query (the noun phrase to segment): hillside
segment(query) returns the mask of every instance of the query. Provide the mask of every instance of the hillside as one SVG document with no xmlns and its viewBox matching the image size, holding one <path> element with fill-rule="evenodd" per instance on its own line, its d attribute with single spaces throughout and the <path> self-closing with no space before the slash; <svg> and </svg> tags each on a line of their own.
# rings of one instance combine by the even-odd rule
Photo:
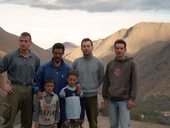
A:
<svg viewBox="0 0 170 128">
<path fill-rule="evenodd" d="M 168 32 L 170 29 L 170 23 L 147 23 L 143 22 L 135 25 L 128 29 L 124 29 L 120 30 L 104 39 L 101 39 L 94 41 L 94 49 L 93 54 L 98 57 L 102 59 L 105 66 L 108 62 L 114 58 L 114 53 L 112 49 L 114 41 L 119 38 L 122 38 L 127 41 L 127 53 L 129 56 L 133 56 L 138 68 L 138 90 L 137 103 L 146 107 L 164 109 L 169 110 L 170 102 L 170 65 L 170 33 Z M 72 61 L 76 58 L 82 55 L 80 47 L 73 49 L 71 53 L 64 56 Z"/>
<path fill-rule="evenodd" d="M 98 57 L 103 57 L 111 55 L 113 51 L 112 50 L 113 45 L 114 41 L 121 38 L 125 40 L 126 41 L 128 45 L 127 46 L 128 53 L 132 54 L 138 51 L 142 48 L 150 44 L 152 44 L 159 41 L 169 41 L 170 39 L 170 32 L 169 34 L 170 27 L 170 23 L 146 22 L 141 22 L 143 23 L 139 23 L 133 26 L 128 29 L 122 29 L 111 35 L 103 39 L 95 40 L 94 41 L 94 47 L 93 54 Z M 64 56 L 71 61 L 72 61 L 82 55 L 81 50 L 80 48 L 74 48 L 71 53 Z"/>
<path fill-rule="evenodd" d="M 1 50 L 6 53 L 14 50 L 18 48 L 18 36 L 15 35 L 7 32 L 1 28 L 0 29 L 0 50 Z M 42 62 L 46 62 L 51 57 L 51 53 L 49 51 L 45 51 L 45 50 L 37 46 L 37 45 L 33 43 L 31 46 L 31 49 L 40 57 Z"/>
<path fill-rule="evenodd" d="M 146 102 L 153 106 L 164 109 L 168 109 L 170 105 L 170 79 L 170 42 L 158 42 L 145 47 L 138 52 L 136 53 L 134 57 L 138 67 L 138 75 L 139 83 L 138 100 Z"/>
<path fill-rule="evenodd" d="M 98 57 L 102 59 L 105 66 L 110 60 L 114 58 L 114 52 L 112 51 L 113 43 L 116 39 L 122 38 L 128 42 L 127 47 L 128 51 L 127 54 L 133 57 L 137 65 L 138 73 L 138 93 L 136 102 L 138 107 L 139 106 L 142 108 L 150 108 L 153 110 L 169 110 L 170 102 L 170 61 L 170 32 L 169 34 L 170 27 L 170 23 L 140 23 L 135 25 L 128 29 L 124 29 L 120 30 L 104 39 L 94 40 L 94 49 L 93 54 Z M 17 36 L 6 32 L 2 29 L 0 29 L 0 56 L 3 56 L 7 52 L 12 50 L 17 47 Z M 74 59 L 82 55 L 80 47 L 77 47 L 70 50 L 72 51 L 66 53 L 64 57 L 70 60 L 70 61 L 74 61 Z M 151 124 L 138 122 L 133 122 L 133 127 L 136 128 L 168 128 L 168 127 L 155 124 Z M 49 58 L 49 56 L 51 53 L 44 50 L 33 44 L 32 49 L 36 51 L 44 61 Z M 101 128 L 107 128 L 108 121 L 102 122 L 105 118 L 101 117 L 99 122 Z M 9 43 L 13 42 L 13 44 Z"/>
<path fill-rule="evenodd" d="M 0 27 L 0 57 L 1 57 L 6 53 L 14 50 L 18 48 L 18 36 L 15 35 L 8 32 L 7 32 Z M 41 61 L 41 63 L 47 62 L 50 58 L 51 59 L 52 56 L 51 51 L 47 50 L 45 50 L 42 48 L 38 46 L 34 43 L 31 46 L 32 51 L 33 51 L 40 57 Z M 66 63 L 71 64 L 71 62 L 69 60 L 65 59 Z M 32 40 L 34 40 L 33 38 Z"/>
<path fill-rule="evenodd" d="M 138 72 L 138 91 L 137 100 L 136 100 L 139 105 L 145 107 L 153 108 L 153 106 L 156 110 L 157 108 L 162 109 L 169 110 L 170 102 L 170 75 L 170 41 L 166 42 L 157 42 L 150 45 L 144 47 L 136 53 L 132 55 L 136 63 Z M 112 55 L 106 56 L 102 58 L 103 61 L 106 66 L 107 62 L 113 59 L 115 55 L 113 53 Z"/>
</svg>

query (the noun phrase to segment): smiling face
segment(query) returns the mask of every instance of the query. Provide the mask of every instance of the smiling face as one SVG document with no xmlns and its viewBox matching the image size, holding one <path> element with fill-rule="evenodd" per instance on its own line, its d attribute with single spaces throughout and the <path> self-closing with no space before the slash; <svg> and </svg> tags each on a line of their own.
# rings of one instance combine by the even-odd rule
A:
<svg viewBox="0 0 170 128">
<path fill-rule="evenodd" d="M 73 87 L 74 86 L 76 85 L 77 81 L 77 76 L 75 75 L 69 75 L 67 79 L 69 86 Z"/>
</svg>

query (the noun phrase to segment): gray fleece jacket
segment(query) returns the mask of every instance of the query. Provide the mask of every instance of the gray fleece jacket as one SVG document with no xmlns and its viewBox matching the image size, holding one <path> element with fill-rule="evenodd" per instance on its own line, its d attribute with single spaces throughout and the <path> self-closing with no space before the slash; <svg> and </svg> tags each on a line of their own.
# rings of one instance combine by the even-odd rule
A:
<svg viewBox="0 0 170 128">
<path fill-rule="evenodd" d="M 102 62 L 97 58 L 92 55 L 88 56 L 84 56 L 77 59 L 73 62 L 73 70 L 74 68 L 77 72 L 78 70 L 79 76 L 79 80 L 83 94 L 84 97 L 87 97 L 96 95 L 99 87 L 102 83 L 103 82 L 104 72 L 104 67 Z"/>
<path fill-rule="evenodd" d="M 122 60 L 117 60 L 116 58 L 108 63 L 106 70 L 103 84 L 102 91 L 103 98 L 111 98 L 111 99 L 116 101 L 123 100 L 127 100 L 129 99 L 134 100 L 136 96 L 137 84 L 137 75 L 136 66 L 132 58 L 126 57 Z"/>
</svg>

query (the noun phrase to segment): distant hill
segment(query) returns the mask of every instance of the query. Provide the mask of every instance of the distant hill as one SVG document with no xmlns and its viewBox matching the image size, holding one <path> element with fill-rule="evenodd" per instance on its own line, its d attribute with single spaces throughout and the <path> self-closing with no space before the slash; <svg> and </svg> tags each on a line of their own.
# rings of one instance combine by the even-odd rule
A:
<svg viewBox="0 0 170 128">
<path fill-rule="evenodd" d="M 170 31 L 169 33 L 170 27 L 170 23 L 158 23 L 142 22 L 144 23 L 139 23 L 135 25 L 128 29 L 122 29 L 111 35 L 103 39 L 95 40 L 94 45 L 93 55 L 98 57 L 102 59 L 105 66 L 108 62 L 114 58 L 114 53 L 112 49 L 115 40 L 122 38 L 127 42 L 127 53 L 129 56 L 133 56 L 138 68 L 138 93 L 137 100 L 138 104 L 151 108 L 155 107 L 164 109 L 168 109 L 170 105 L 170 68 Z M 82 56 L 80 47 L 73 49 L 68 55 L 67 53 L 65 57 L 71 61 L 74 61 L 75 58 Z"/>
<path fill-rule="evenodd" d="M 127 54 L 134 57 L 134 59 L 137 65 L 138 71 L 138 77 L 139 81 L 138 92 L 137 100 L 138 104 L 144 105 L 150 107 L 156 107 L 163 108 L 167 109 L 170 105 L 170 65 L 170 23 L 158 23 L 142 22 L 144 23 L 139 23 L 135 25 L 128 29 L 122 29 L 111 35 L 103 39 L 94 40 L 94 47 L 93 54 L 98 57 L 102 59 L 105 66 L 110 60 L 114 58 L 114 53 L 112 49 L 114 41 L 121 38 L 127 41 Z M 0 46 L 1 44 L 0 51 L 1 49 L 0 55 L 2 55 L 6 52 L 10 51 L 17 48 L 17 36 L 6 32 L 1 28 L 0 31 Z M 67 42 L 68 43 L 64 43 L 66 49 L 71 49 L 70 52 L 66 52 L 64 57 L 71 61 L 74 61 L 74 59 L 82 55 L 81 48 Z M 33 44 L 32 49 L 38 53 L 42 60 L 49 60 L 51 53 Z"/>
<path fill-rule="evenodd" d="M 112 48 L 115 41 L 115 40 L 120 39 L 120 38 L 125 40 L 126 41 L 128 45 L 127 46 L 128 53 L 132 54 L 138 51 L 142 48 L 150 44 L 160 41 L 164 42 L 165 41 L 169 41 L 170 39 L 170 31 L 169 33 L 170 27 L 170 23 L 149 22 L 148 22 L 141 22 L 143 23 L 139 23 L 133 26 L 128 29 L 122 29 L 111 35 L 103 39 L 95 40 L 94 41 L 94 47 L 93 54 L 98 57 L 100 58 L 104 58 L 106 56 L 113 54 Z M 70 53 L 65 55 L 65 57 L 71 61 L 72 61 L 81 56 L 82 55 L 80 47 L 73 49 Z"/>
<path fill-rule="evenodd" d="M 69 50 L 70 48 L 70 50 L 74 48 L 77 48 L 78 46 L 71 42 L 65 42 L 63 43 L 65 47 L 65 49 Z"/>
<path fill-rule="evenodd" d="M 71 42 L 63 42 L 65 43 L 61 43 L 65 46 L 65 55 L 69 54 L 73 49 L 78 47 L 78 46 Z M 50 48 L 46 50 L 52 51 L 52 48 Z"/>
<path fill-rule="evenodd" d="M 18 48 L 18 36 L 15 35 L 8 32 L 7 32 L 0 27 L 0 57 L 4 55 L 6 53 L 14 50 Z M 42 63 L 46 62 L 51 59 L 52 55 L 50 51 L 46 50 L 45 50 L 42 48 L 38 46 L 34 43 L 31 45 L 31 49 L 40 57 Z M 69 60 L 65 59 L 66 63 L 72 64 L 71 63 Z"/>
<path fill-rule="evenodd" d="M 152 106 L 160 108 L 165 108 L 165 109 L 169 108 L 170 104 L 170 41 L 168 42 L 157 42 L 143 48 L 138 52 L 134 55 L 134 57 L 138 67 L 138 77 L 139 81 L 138 94 L 137 100 L 141 102 L 145 102 L 144 106 L 148 105 L 146 103 L 150 104 L 147 106 Z"/>
<path fill-rule="evenodd" d="M 6 53 L 10 52 L 18 48 L 19 44 L 18 43 L 18 36 L 15 35 L 7 32 L 1 28 L 0 29 L 0 50 L 1 50 L 5 53 Z M 34 43 L 31 45 L 31 49 L 40 57 L 42 62 L 45 62 L 51 58 L 51 54 L 50 52 L 43 49 L 38 46 Z"/>
</svg>

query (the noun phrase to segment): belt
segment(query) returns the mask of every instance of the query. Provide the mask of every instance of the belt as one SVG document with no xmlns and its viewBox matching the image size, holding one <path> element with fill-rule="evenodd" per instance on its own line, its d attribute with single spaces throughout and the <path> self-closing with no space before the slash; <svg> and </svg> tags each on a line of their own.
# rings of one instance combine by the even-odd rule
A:
<svg viewBox="0 0 170 128">
<path fill-rule="evenodd" d="M 12 81 L 11 80 L 11 84 L 19 86 L 32 86 L 34 84 L 32 83 L 20 82 Z"/>
</svg>

